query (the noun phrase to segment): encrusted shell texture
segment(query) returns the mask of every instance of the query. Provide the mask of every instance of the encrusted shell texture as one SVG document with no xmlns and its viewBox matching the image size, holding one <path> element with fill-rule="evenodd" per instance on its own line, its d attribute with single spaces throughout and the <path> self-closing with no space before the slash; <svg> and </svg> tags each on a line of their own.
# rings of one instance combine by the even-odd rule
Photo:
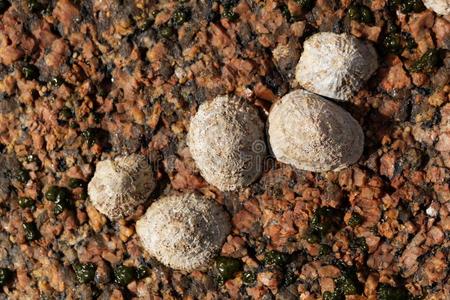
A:
<svg viewBox="0 0 450 300">
<path fill-rule="evenodd" d="M 144 156 L 137 154 L 119 157 L 113 160 L 105 160 L 97 163 L 96 170 L 94 175 L 88 186 L 88 193 L 91 201 L 95 208 L 112 220 L 130 215 L 138 205 L 146 201 L 155 187 L 155 182 L 153 172 L 147 160 Z"/>
<path fill-rule="evenodd" d="M 296 79 L 304 89 L 315 93 L 324 96 L 339 100 L 347 100 L 362 87 L 378 67 L 376 51 L 371 45 L 356 38 L 348 34 L 337 34 L 329 32 L 322 32 L 313 35 L 304 42 L 304 49 L 296 68 Z"/>
<path fill-rule="evenodd" d="M 286 95 L 272 106 L 268 120 L 268 130 L 270 146 L 276 158 L 280 161 L 291 165 L 299 169 L 317 172 L 342 169 L 357 161 L 363 152 L 364 137 L 362 129 L 356 120 L 346 111 L 334 103 L 314 94 L 304 90 L 296 90 Z"/>
<path fill-rule="evenodd" d="M 450 0 L 423 0 L 424 5 L 429 9 L 430 9 L 439 15 L 448 16 L 450 17 Z"/>
<path fill-rule="evenodd" d="M 190 271 L 204 267 L 218 254 L 231 228 L 228 214 L 215 202 L 197 194 L 188 193 L 181 195 L 172 195 L 164 197 L 152 204 L 144 215 L 136 224 L 136 231 L 141 240 L 142 244 L 149 254 L 165 265 L 178 270 Z"/>
<path fill-rule="evenodd" d="M 266 152 L 266 147 L 264 139 L 264 125 L 259 116 L 257 110 L 246 101 L 235 96 L 220 96 L 211 101 L 203 103 L 199 108 L 197 114 L 192 118 L 187 139 L 187 144 L 199 170 L 206 181 L 223 191 L 235 190 L 250 184 L 259 177 L 262 171 L 261 165 Z"/>
</svg>

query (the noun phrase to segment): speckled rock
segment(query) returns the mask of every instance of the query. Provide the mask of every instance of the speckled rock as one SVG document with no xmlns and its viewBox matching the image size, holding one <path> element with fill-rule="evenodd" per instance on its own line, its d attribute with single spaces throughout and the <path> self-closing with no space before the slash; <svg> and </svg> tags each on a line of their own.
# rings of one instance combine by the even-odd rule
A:
<svg viewBox="0 0 450 300">
<path fill-rule="evenodd" d="M 431 10 L 440 15 L 447 16 L 449 16 L 450 18 L 450 0 L 424 0 L 423 2 L 426 7 Z"/>
<path fill-rule="evenodd" d="M 358 122 L 347 112 L 336 104 L 310 92 L 303 90 L 296 90 L 286 95 L 272 107 L 268 120 L 268 129 L 270 146 L 275 156 L 279 161 L 292 165 L 298 169 L 319 172 L 342 169 L 357 161 L 363 152 L 364 134 Z"/>
<path fill-rule="evenodd" d="M 197 194 L 172 195 L 164 197 L 151 205 L 145 214 L 136 224 L 136 231 L 145 249 L 158 260 L 165 265 L 175 269 L 189 271 L 206 266 L 219 251 L 231 229 L 229 218 L 226 212 L 215 202 Z"/>
<path fill-rule="evenodd" d="M 345 33 L 341 34 L 337 34 L 329 32 L 322 32 L 313 35 L 304 42 L 304 49 L 296 68 L 296 79 L 304 89 L 315 93 L 324 96 L 339 100 L 348 100 L 353 94 L 359 90 L 375 71 L 378 67 L 376 51 L 371 45 Z"/>
<path fill-rule="evenodd" d="M 187 141 L 192 156 L 206 181 L 224 191 L 234 190 L 251 184 L 262 172 L 261 164 L 266 152 L 264 137 L 264 125 L 259 116 L 257 110 L 246 101 L 234 96 L 220 96 L 211 101 L 203 103 L 199 108 L 197 113 L 191 120 Z"/>
<path fill-rule="evenodd" d="M 146 201 L 155 187 L 155 182 L 152 169 L 147 160 L 143 155 L 133 154 L 132 155 L 119 157 L 113 160 L 105 160 L 97 163 L 95 174 L 88 186 L 88 193 L 91 201 L 97 210 L 106 215 L 108 218 L 113 220 L 130 215 L 136 207 Z"/>
<path fill-rule="evenodd" d="M 15 174 L 20 167 L 20 163 L 18 161 L 15 156 L 11 155 L 4 154 L 0 154 L 0 202 L 6 201 L 11 191 L 10 187 L 11 183 L 11 179 L 12 174 Z"/>
</svg>

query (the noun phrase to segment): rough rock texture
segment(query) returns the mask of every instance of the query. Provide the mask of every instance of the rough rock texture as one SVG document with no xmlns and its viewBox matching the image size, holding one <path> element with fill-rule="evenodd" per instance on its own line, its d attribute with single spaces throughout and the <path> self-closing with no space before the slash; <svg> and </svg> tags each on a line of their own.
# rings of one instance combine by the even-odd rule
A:
<svg viewBox="0 0 450 300">
<path fill-rule="evenodd" d="M 292 165 L 299 169 L 318 172 L 341 169 L 357 161 L 363 152 L 364 137 L 362 129 L 356 120 L 347 112 L 332 102 L 312 93 L 302 90 L 296 90 L 286 95 L 274 105 L 269 115 L 269 137 L 270 145 L 275 156 L 280 161 Z"/>
<path fill-rule="evenodd" d="M 97 164 L 96 171 L 88 186 L 88 193 L 91 201 L 96 208 L 98 210 L 109 218 L 114 220 L 131 214 L 136 207 L 147 199 L 155 187 L 155 183 L 152 170 L 146 158 L 141 155 L 133 154 L 129 156 L 119 157 L 114 160 L 108 160 L 102 161 Z"/>
<path fill-rule="evenodd" d="M 450 61 L 450 22 L 430 10 L 402 13 L 407 0 L 394 8 L 395 1 L 336 1 L 318 0 L 310 11 L 303 9 L 298 1 L 198 1 L 40 0 L 36 1 L 6 0 L 11 6 L 0 15 L 0 72 L 0 152 L 17 158 L 20 163 L 9 175 L 9 195 L 0 204 L 0 268 L 10 268 L 13 274 L 9 283 L 2 286 L 2 299 L 322 299 L 326 290 L 339 299 L 376 299 L 382 284 L 409 290 L 411 299 L 448 299 L 450 294 L 449 241 L 450 220 L 450 88 L 448 84 Z M 189 123 L 201 103 L 227 93 L 253 99 L 256 108 L 266 111 L 286 93 L 284 86 L 295 86 L 294 74 L 305 40 L 318 31 L 348 32 L 370 40 L 380 31 L 376 46 L 381 67 L 345 106 L 361 125 L 365 135 L 364 155 L 353 165 L 338 172 L 319 173 L 300 171 L 291 166 L 265 159 L 266 171 L 253 183 L 239 192 L 221 193 L 201 177 L 186 144 Z M 172 270 L 156 261 L 144 250 L 135 230 L 135 222 L 144 214 L 152 196 L 129 217 L 112 222 L 94 208 L 85 192 L 99 161 L 120 156 L 125 153 L 141 153 L 150 159 L 157 182 L 158 197 L 178 191 L 197 190 L 227 207 L 233 226 L 219 255 L 238 259 L 243 269 L 221 285 L 214 283 L 220 274 L 213 268 L 205 272 L 185 272 Z M 45 200 L 45 194 L 52 185 L 69 189 L 71 205 L 55 216 L 55 203 Z M 351 4 L 369 6 L 376 21 L 371 25 L 348 19 Z M 411 67 L 430 49 L 439 49 L 441 60 L 423 72 L 412 72 Z M 114 280 L 115 269 L 124 265 L 138 269 L 140 277 L 121 288 Z M 91 263 L 97 268 L 93 280 L 87 283 L 79 282 L 73 268 L 80 263 Z M 361 285 L 352 296 L 334 292 L 344 290 L 338 283 L 348 285 L 346 265 L 352 268 Z M 34 222 L 42 236 L 39 240 L 27 241 L 23 223 Z M 400 37 L 402 49 L 389 49 L 388 22 L 398 25 L 393 37 Z M 39 74 L 24 77 L 23 66 L 36 66 Z M 18 200 L 31 197 L 33 207 L 21 207 Z M 28 182 L 18 180 L 23 169 L 30 173 Z M 281 267 L 265 261 L 288 262 Z M 182 25 L 183 11 L 190 17 Z M 411 36 L 417 45 L 410 50 Z M 327 213 L 333 207 L 331 220 Z"/>
<path fill-rule="evenodd" d="M 423 2 L 424 4 L 427 8 L 432 10 L 439 15 L 448 16 L 450 17 L 450 0 L 424 0 Z"/>
<path fill-rule="evenodd" d="M 144 247 L 150 254 L 165 265 L 175 269 L 190 271 L 206 265 L 218 253 L 231 229 L 228 215 L 218 204 L 197 194 L 185 194 L 183 195 L 174 195 L 165 197 L 152 204 L 145 214 L 136 224 L 136 231 L 141 240 Z"/>
<path fill-rule="evenodd" d="M 6 155 L 0 154 L 0 202 L 6 201 L 10 193 L 11 178 L 20 165 L 15 156 L 10 155 Z"/>
<path fill-rule="evenodd" d="M 296 79 L 305 89 L 320 95 L 340 100 L 348 100 L 355 92 L 359 90 L 370 77 L 378 67 L 376 51 L 371 45 L 345 33 L 341 34 L 337 34 L 329 32 L 322 32 L 314 35 L 305 41 L 304 45 L 304 49 L 296 69 Z"/>
<path fill-rule="evenodd" d="M 187 141 L 191 153 L 203 177 L 209 182 L 223 191 L 234 190 L 248 185 L 260 176 L 262 170 L 261 166 L 262 160 L 266 153 L 266 148 L 264 140 L 264 125 L 259 116 L 257 110 L 244 100 L 233 96 L 220 96 L 209 102 L 203 103 L 199 108 L 197 113 L 191 120 Z"/>
</svg>

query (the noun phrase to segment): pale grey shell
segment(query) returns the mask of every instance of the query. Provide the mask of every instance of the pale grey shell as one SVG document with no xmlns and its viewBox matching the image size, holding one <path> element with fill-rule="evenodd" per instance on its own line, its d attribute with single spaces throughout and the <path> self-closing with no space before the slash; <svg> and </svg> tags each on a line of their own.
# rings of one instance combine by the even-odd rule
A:
<svg viewBox="0 0 450 300">
<path fill-rule="evenodd" d="M 364 85 L 378 67 L 376 50 L 371 45 L 345 33 L 341 34 L 337 34 L 329 32 L 322 32 L 313 35 L 304 42 L 304 49 L 296 68 L 296 79 L 303 88 L 311 92 L 324 96 L 339 100 L 347 100 Z"/>
<path fill-rule="evenodd" d="M 270 145 L 275 157 L 280 161 L 291 165 L 299 169 L 317 172 L 342 169 L 357 161 L 363 152 L 364 137 L 362 129 L 356 120 L 346 111 L 334 103 L 314 94 L 304 90 L 296 90 L 286 95 L 272 106 L 268 119 L 268 131 Z"/>
<path fill-rule="evenodd" d="M 220 96 L 211 101 L 203 103 L 191 121 L 187 141 L 192 157 L 205 180 L 223 191 L 235 190 L 250 184 L 259 177 L 262 171 L 261 165 L 266 152 L 266 147 L 264 139 L 264 125 L 259 116 L 257 110 L 246 101 L 234 96 Z"/>
<path fill-rule="evenodd" d="M 136 224 L 136 232 L 148 253 L 166 266 L 179 270 L 190 271 L 207 266 L 220 250 L 231 228 L 228 214 L 215 202 L 197 194 L 188 193 L 181 195 L 173 195 L 164 197 L 152 204 L 142 218 Z"/>
<path fill-rule="evenodd" d="M 429 9 L 440 15 L 446 16 L 450 16 L 450 0 L 423 0 L 424 5 Z"/>
<path fill-rule="evenodd" d="M 147 160 L 143 155 L 135 154 L 127 156 L 118 157 L 113 160 L 105 160 L 97 163 L 96 170 L 94 175 L 88 186 L 88 192 L 91 202 L 97 210 L 112 220 L 130 215 L 138 205 L 146 201 L 155 187 L 155 181 L 152 169 Z"/>
</svg>

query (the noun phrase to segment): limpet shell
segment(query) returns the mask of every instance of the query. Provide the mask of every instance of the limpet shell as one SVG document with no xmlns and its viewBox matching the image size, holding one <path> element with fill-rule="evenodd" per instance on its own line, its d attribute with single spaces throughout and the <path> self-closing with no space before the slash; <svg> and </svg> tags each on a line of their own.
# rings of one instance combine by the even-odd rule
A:
<svg viewBox="0 0 450 300">
<path fill-rule="evenodd" d="M 215 202 L 197 194 L 189 193 L 181 195 L 170 195 L 162 198 L 152 204 L 142 218 L 136 224 L 136 232 L 148 253 L 166 266 L 179 270 L 190 271 L 204 267 L 217 255 L 231 229 L 229 217 L 222 207 Z"/>
<path fill-rule="evenodd" d="M 94 175 L 88 186 L 88 193 L 90 200 L 96 209 L 112 220 L 127 216 L 133 213 L 136 207 L 146 201 L 155 187 L 155 181 L 152 169 L 146 158 L 142 155 L 136 154 L 118 157 L 113 160 L 105 160 L 97 163 L 96 170 Z"/>
<path fill-rule="evenodd" d="M 296 90 L 286 95 L 272 106 L 268 120 L 268 131 L 270 145 L 274 155 L 278 160 L 302 170 L 319 172 L 342 169 L 357 161 L 363 152 L 364 137 L 362 129 L 356 120 L 346 111 L 334 103 L 314 94 L 304 90 Z"/>
<path fill-rule="evenodd" d="M 205 102 L 199 107 L 198 111 L 191 121 L 187 141 L 192 156 L 201 174 L 207 182 L 217 187 L 222 191 L 230 191 L 247 186 L 257 179 L 262 171 L 262 161 L 266 153 L 266 147 L 264 139 L 264 125 L 258 114 L 256 108 L 246 101 L 235 96 L 219 96 L 209 102 Z"/>
<path fill-rule="evenodd" d="M 341 34 L 337 34 L 329 32 L 322 32 L 313 35 L 304 42 L 304 50 L 297 65 L 295 75 L 296 79 L 303 88 L 311 92 L 324 96 L 339 100 L 347 100 L 364 85 L 378 67 L 376 50 L 371 45 L 345 33 Z"/>
</svg>

